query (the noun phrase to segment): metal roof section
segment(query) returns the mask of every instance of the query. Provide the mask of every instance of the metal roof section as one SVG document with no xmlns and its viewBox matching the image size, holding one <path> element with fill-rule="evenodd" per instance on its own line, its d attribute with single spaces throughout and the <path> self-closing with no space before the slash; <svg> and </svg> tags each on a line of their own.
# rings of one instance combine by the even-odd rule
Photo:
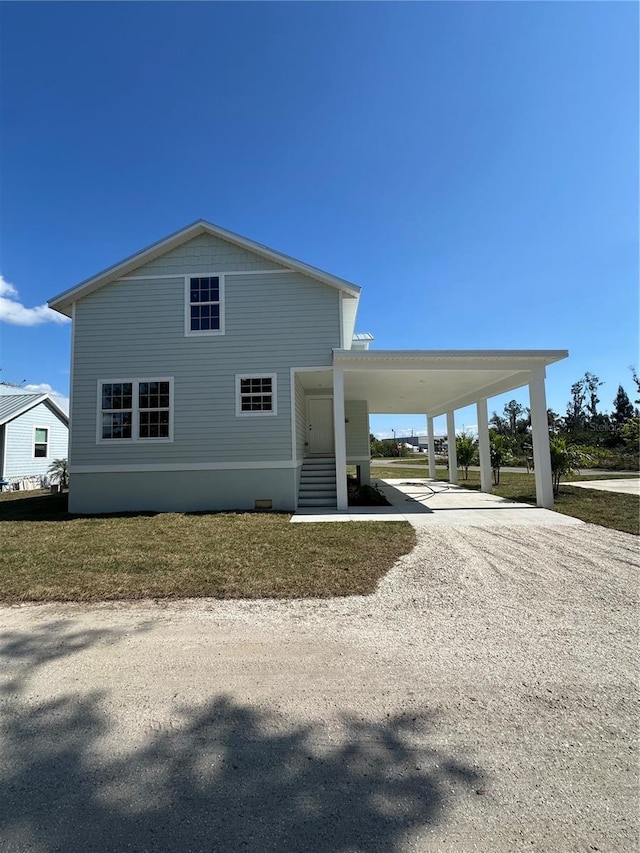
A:
<svg viewBox="0 0 640 853">
<path fill-rule="evenodd" d="M 46 402 L 64 421 L 68 426 L 69 420 L 68 415 L 46 394 L 21 393 L 23 394 L 7 393 L 0 387 L 0 425 L 3 425 L 19 416 L 42 402 Z"/>
<path fill-rule="evenodd" d="M 48 306 L 67 316 L 71 317 L 71 306 L 74 302 L 173 249 L 204 233 L 210 234 L 292 270 L 299 272 L 335 288 L 354 298 L 359 298 L 360 287 L 319 269 L 201 219 L 141 250 L 49 300 Z"/>
<path fill-rule="evenodd" d="M 354 333 L 352 337 L 352 343 L 351 350 L 365 351 L 369 349 L 370 343 L 374 341 L 374 336 L 367 332 L 363 333 Z"/>
</svg>

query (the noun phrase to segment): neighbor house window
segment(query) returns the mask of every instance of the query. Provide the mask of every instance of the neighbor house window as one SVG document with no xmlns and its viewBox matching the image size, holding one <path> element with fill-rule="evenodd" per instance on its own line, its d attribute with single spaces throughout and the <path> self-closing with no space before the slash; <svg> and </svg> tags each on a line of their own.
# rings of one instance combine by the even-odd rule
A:
<svg viewBox="0 0 640 853">
<path fill-rule="evenodd" d="M 34 458 L 47 458 L 48 454 L 48 428 L 37 428 L 36 426 L 34 433 Z"/>
<path fill-rule="evenodd" d="M 236 375 L 236 415 L 276 414 L 276 374 L 269 374 L 265 375 Z"/>
<path fill-rule="evenodd" d="M 186 285 L 187 289 L 187 317 L 186 330 L 188 334 L 223 334 L 223 285 L 222 276 L 210 276 L 187 277 Z"/>
<path fill-rule="evenodd" d="M 98 440 L 104 442 L 119 441 L 172 440 L 172 379 L 152 379 L 154 380 L 104 381 L 99 382 L 99 401 Z"/>
</svg>

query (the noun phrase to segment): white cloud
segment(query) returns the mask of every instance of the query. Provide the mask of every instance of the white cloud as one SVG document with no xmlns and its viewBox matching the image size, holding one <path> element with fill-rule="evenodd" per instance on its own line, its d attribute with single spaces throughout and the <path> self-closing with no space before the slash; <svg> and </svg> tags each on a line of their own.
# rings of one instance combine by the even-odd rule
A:
<svg viewBox="0 0 640 853">
<path fill-rule="evenodd" d="M 68 318 L 51 309 L 46 304 L 30 308 L 25 307 L 19 300 L 19 294 L 16 288 L 0 275 L 0 320 L 10 324 L 22 326 L 32 326 L 50 322 L 61 324 L 71 322 Z"/>
<path fill-rule="evenodd" d="M 47 383 L 32 384 L 34 383 L 22 386 L 26 392 L 45 394 L 49 394 L 56 403 L 65 413 L 69 414 L 69 398 L 52 388 L 52 386 Z"/>
</svg>

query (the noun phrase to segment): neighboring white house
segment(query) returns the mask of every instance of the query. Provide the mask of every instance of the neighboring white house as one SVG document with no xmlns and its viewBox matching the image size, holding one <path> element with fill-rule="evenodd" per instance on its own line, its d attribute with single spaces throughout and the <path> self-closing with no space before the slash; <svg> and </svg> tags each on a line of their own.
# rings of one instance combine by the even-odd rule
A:
<svg viewBox="0 0 640 853">
<path fill-rule="evenodd" d="M 48 483 L 47 471 L 53 460 L 68 457 L 68 416 L 48 394 L 26 392 L 21 388 L 0 383 L 0 479 L 8 483 L 10 487 L 25 489 L 40 488 Z"/>
<path fill-rule="evenodd" d="M 545 366 L 567 356 L 567 351 L 376 351 L 368 348 L 374 338 L 367 334 L 354 335 L 360 287 L 201 220 L 166 238 L 52 299 L 49 306 L 73 319 L 71 367 L 70 512 L 83 513 L 136 510 L 179 511 L 268 508 L 291 511 L 299 506 L 347 506 L 346 464 L 358 465 L 363 482 L 370 478 L 369 417 L 370 413 L 426 413 L 431 438 L 434 416 L 448 414 L 451 478 L 456 478 L 453 412 L 457 408 L 477 403 L 483 489 L 491 489 L 486 398 L 526 385 L 530 388 L 538 501 L 543 506 L 553 505 L 544 382 Z"/>
</svg>

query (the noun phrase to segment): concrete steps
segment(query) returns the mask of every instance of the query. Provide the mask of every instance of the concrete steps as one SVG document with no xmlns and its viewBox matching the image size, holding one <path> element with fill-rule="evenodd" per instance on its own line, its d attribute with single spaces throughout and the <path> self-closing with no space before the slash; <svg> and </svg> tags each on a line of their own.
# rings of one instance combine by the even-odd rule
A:
<svg viewBox="0 0 640 853">
<path fill-rule="evenodd" d="M 309 456 L 304 459 L 301 474 L 298 507 L 328 507 L 335 508 L 337 503 L 336 488 L 335 457 L 329 456 L 315 457 Z"/>
</svg>

